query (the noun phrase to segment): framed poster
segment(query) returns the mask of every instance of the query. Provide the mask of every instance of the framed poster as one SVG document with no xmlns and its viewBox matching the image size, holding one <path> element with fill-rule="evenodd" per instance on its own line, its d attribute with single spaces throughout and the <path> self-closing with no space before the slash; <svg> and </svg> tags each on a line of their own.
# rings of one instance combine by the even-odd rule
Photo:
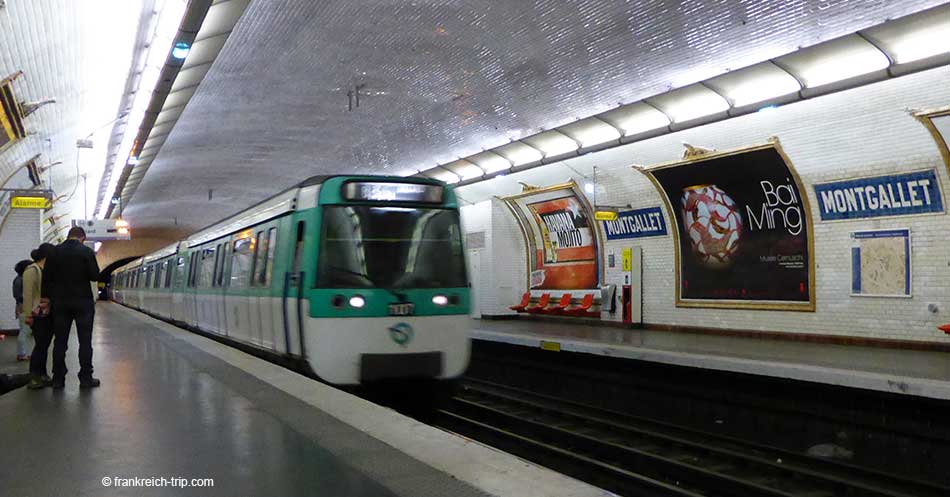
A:
<svg viewBox="0 0 950 497">
<path fill-rule="evenodd" d="M 891 229 L 889 230 L 879 230 L 859 231 L 851 233 L 852 245 L 851 251 L 852 265 L 852 279 L 851 296 L 897 297 L 911 297 L 911 249 L 909 229 Z"/>
<path fill-rule="evenodd" d="M 676 305 L 680 307 L 701 307 L 814 311 L 814 282 L 813 237 L 809 204 L 800 180 L 777 140 L 773 139 L 768 144 L 723 152 L 710 152 L 686 160 L 654 167 L 644 171 L 661 193 L 667 207 L 674 234 L 676 284 Z"/>
<path fill-rule="evenodd" d="M 950 106 L 936 110 L 916 112 L 914 116 L 925 125 L 930 132 L 936 143 L 949 173 L 950 173 Z"/>
<path fill-rule="evenodd" d="M 518 222 L 528 248 L 528 289 L 535 290 L 598 289 L 601 279 L 600 254 L 602 245 L 590 205 L 575 183 L 571 182 L 543 188 L 529 189 L 519 194 L 502 199 L 513 213 Z"/>
</svg>

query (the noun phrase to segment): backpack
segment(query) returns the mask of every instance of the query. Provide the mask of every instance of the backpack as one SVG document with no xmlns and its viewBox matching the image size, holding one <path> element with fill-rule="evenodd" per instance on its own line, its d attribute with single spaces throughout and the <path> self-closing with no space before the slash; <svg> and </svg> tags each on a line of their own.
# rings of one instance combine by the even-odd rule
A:
<svg viewBox="0 0 950 497">
<path fill-rule="evenodd" d="M 15 301 L 19 304 L 23 302 L 23 281 L 21 275 L 17 275 L 13 281 L 12 290 Z"/>
</svg>

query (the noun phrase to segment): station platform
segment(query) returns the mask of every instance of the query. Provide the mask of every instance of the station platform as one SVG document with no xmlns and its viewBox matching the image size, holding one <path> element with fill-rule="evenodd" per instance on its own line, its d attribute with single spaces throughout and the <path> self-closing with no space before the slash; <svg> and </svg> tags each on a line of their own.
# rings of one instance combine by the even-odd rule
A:
<svg viewBox="0 0 950 497">
<path fill-rule="evenodd" d="M 768 376 L 940 399 L 950 399 L 950 353 L 853 345 L 839 345 L 756 338 L 598 326 L 587 324 L 517 319 L 475 319 L 472 326 L 472 338 L 551 350 L 577 352 L 693 367 Z"/>
<path fill-rule="evenodd" d="M 0 478 L 3 495 L 20 496 L 60 495 L 164 495 L 487 496 L 606 496 L 607 492 L 464 438 L 417 422 L 400 414 L 219 343 L 109 302 L 98 304 L 94 338 L 95 373 L 103 382 L 99 389 L 78 389 L 75 332 L 67 355 L 70 372 L 65 389 L 30 391 L 23 387 L 0 396 Z M 14 336 L 0 343 L 5 373 L 26 371 L 26 363 L 13 363 Z"/>
</svg>

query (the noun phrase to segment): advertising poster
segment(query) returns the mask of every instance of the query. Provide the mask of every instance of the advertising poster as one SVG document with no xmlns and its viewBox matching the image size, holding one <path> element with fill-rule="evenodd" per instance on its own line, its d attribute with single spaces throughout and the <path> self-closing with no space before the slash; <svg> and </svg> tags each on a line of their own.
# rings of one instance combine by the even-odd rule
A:
<svg viewBox="0 0 950 497">
<path fill-rule="evenodd" d="M 701 307 L 772 309 L 814 311 L 812 241 L 809 208 L 799 180 L 776 142 L 767 145 L 722 153 L 713 152 L 698 158 L 650 169 L 648 173 L 665 198 L 674 227 L 678 286 L 676 295 L 678 307 Z"/>
<path fill-rule="evenodd" d="M 503 199 L 515 215 L 523 232 L 528 250 L 528 265 L 529 289 L 534 290 L 561 290 L 598 288 L 600 280 L 600 267 L 599 263 L 600 241 L 593 219 L 593 213 L 582 194 L 578 191 L 575 183 L 570 183 L 532 190 Z"/>
</svg>

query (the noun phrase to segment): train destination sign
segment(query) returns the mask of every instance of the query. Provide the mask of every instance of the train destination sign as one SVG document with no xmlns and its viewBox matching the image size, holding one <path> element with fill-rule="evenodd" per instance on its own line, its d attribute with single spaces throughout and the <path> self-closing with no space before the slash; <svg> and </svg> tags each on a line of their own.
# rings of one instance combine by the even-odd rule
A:
<svg viewBox="0 0 950 497">
<path fill-rule="evenodd" d="M 903 174 L 869 177 L 819 184 L 814 186 L 822 220 L 841 220 L 945 212 L 938 182 L 934 169 Z"/>
<path fill-rule="evenodd" d="M 662 212 L 661 207 L 648 207 L 650 208 L 637 209 L 618 213 L 617 219 L 609 221 L 603 221 L 603 227 L 608 240 L 612 240 L 666 235 L 667 231 Z"/>
<path fill-rule="evenodd" d="M 438 203 L 442 202 L 443 192 L 443 186 L 437 185 L 410 183 L 370 182 L 353 181 L 345 183 L 342 188 L 342 194 L 345 200 L 380 201 Z"/>
</svg>

